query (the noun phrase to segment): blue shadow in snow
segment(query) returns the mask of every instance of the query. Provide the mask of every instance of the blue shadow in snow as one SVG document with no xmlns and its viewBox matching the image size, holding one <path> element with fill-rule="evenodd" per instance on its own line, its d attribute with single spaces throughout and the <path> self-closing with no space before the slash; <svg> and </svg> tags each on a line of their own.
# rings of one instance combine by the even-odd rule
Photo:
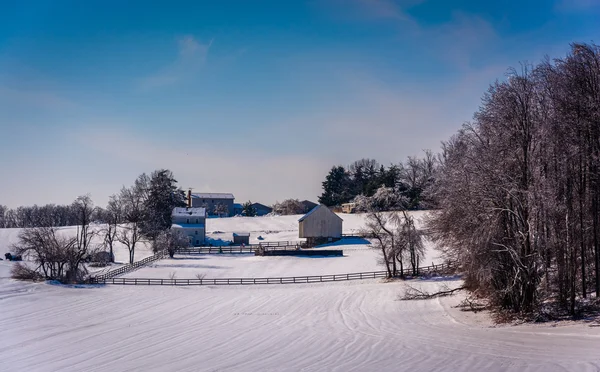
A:
<svg viewBox="0 0 600 372">
<path fill-rule="evenodd" d="M 347 245 L 368 245 L 372 243 L 368 240 L 364 238 L 342 238 L 342 239 L 335 242 L 325 244 L 313 247 L 316 248 L 320 248 L 331 247 Z"/>
<path fill-rule="evenodd" d="M 105 286 L 104 284 L 63 284 L 56 280 L 47 280 L 46 284 L 60 287 L 78 289 L 88 289 L 101 288 Z"/>
</svg>

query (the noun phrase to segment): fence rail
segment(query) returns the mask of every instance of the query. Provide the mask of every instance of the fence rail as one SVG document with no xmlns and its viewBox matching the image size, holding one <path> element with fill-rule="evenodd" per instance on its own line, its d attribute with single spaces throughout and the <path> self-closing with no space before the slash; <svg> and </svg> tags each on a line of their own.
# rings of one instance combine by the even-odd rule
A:
<svg viewBox="0 0 600 372">
<path fill-rule="evenodd" d="M 388 276 L 387 271 L 376 271 L 372 272 L 365 272 L 341 274 L 321 275 L 286 277 L 262 278 L 216 278 L 208 279 L 204 278 L 184 279 L 164 279 L 142 278 L 93 278 L 91 282 L 97 284 L 132 285 L 166 285 L 177 286 L 200 285 L 247 285 L 270 284 L 292 284 L 329 282 L 383 278 Z M 418 268 L 419 275 L 447 270 L 452 267 L 447 264 L 441 264 Z M 404 270 L 404 275 L 411 275 L 413 270 Z"/>
<path fill-rule="evenodd" d="M 291 244 L 291 241 L 289 245 L 272 245 L 268 246 L 264 245 L 257 245 L 235 246 L 199 247 L 194 247 L 178 249 L 175 253 L 182 254 L 199 254 L 222 253 L 254 253 L 256 249 L 271 250 L 297 250 L 301 248 L 301 244 Z"/>
<path fill-rule="evenodd" d="M 261 248 L 267 250 L 277 249 L 278 250 L 295 250 L 301 248 L 302 241 L 277 241 L 275 242 L 262 242 L 258 244 L 243 246 L 223 246 L 217 247 L 213 246 L 193 247 L 178 250 L 177 253 L 184 254 L 221 253 L 252 253 L 257 249 Z M 143 266 L 161 259 L 168 255 L 168 251 L 164 251 L 145 258 L 132 264 L 126 264 L 118 268 L 99 275 L 90 279 L 91 282 L 105 280 L 114 278 L 120 275 L 131 272 Z"/>
<path fill-rule="evenodd" d="M 109 271 L 103 274 L 97 276 L 91 279 L 92 283 L 97 281 L 100 280 L 114 279 L 116 276 L 131 272 L 135 270 L 152 262 L 156 261 L 165 257 L 168 253 L 167 251 L 163 251 L 156 254 L 152 256 L 147 257 L 139 261 L 137 261 L 132 264 L 126 264 L 114 270 Z"/>
</svg>

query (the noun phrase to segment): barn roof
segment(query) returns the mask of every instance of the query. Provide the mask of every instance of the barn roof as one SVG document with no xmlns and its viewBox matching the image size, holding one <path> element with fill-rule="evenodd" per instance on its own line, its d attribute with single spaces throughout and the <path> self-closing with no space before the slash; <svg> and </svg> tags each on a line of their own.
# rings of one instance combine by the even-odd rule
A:
<svg viewBox="0 0 600 372">
<path fill-rule="evenodd" d="M 242 237 L 249 237 L 250 235 L 250 233 L 248 232 L 234 232 L 233 234 L 234 238 L 235 236 Z"/>
<path fill-rule="evenodd" d="M 191 194 L 192 198 L 211 199 L 235 199 L 233 194 L 229 193 L 193 193 Z"/>
<path fill-rule="evenodd" d="M 333 212 L 327 207 L 323 205 L 318 205 L 315 207 L 297 221 L 302 222 L 303 221 L 317 210 L 322 207 L 325 208 L 332 214 L 338 218 L 343 221 L 343 219 Z"/>
<path fill-rule="evenodd" d="M 259 208 L 265 209 L 272 210 L 272 208 L 268 206 L 261 203 L 256 202 L 251 205 L 256 208 L 257 207 L 261 207 Z"/>
<path fill-rule="evenodd" d="M 175 207 L 172 212 L 172 216 L 194 216 L 205 217 L 206 215 L 206 209 L 204 208 L 185 208 Z"/>
</svg>

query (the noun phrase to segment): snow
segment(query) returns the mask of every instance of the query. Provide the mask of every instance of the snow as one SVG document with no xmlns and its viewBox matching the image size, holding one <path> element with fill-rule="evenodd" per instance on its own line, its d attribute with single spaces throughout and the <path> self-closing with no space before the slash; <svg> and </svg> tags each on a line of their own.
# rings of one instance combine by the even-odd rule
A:
<svg viewBox="0 0 600 372">
<path fill-rule="evenodd" d="M 398 301 L 407 284 L 432 291 L 443 285 L 458 286 L 461 280 L 413 280 L 408 282 L 372 280 L 309 284 L 229 286 L 73 286 L 20 282 L 8 279 L 11 262 L 0 261 L 0 302 L 3 315 L 0 319 L 0 371 L 349 371 L 404 370 L 418 371 L 457 370 L 515 371 L 598 371 L 600 367 L 600 328 L 581 323 L 556 326 L 552 324 L 507 326 L 494 326 L 486 313 L 465 313 L 454 307 L 460 300 L 460 295 L 423 301 Z M 333 244 L 344 251 L 345 257 L 312 258 L 302 257 L 256 257 L 249 255 L 201 255 L 162 260 L 129 275 L 138 276 L 168 275 L 173 271 L 180 277 L 193 277 L 197 271 L 213 277 L 294 275 L 379 270 L 376 252 L 357 239 Z M 213 219 L 207 228 L 231 236 L 232 231 L 251 231 L 253 239 L 260 235 L 271 240 L 297 240 L 297 216 Z M 360 229 L 363 217 L 359 215 L 344 215 L 344 230 Z M 0 249 L 15 241 L 18 230 L 0 230 Z M 428 254 L 435 259 L 429 242 Z"/>
<path fill-rule="evenodd" d="M 191 194 L 192 198 L 213 199 L 235 199 L 232 193 L 193 193 Z"/>
</svg>

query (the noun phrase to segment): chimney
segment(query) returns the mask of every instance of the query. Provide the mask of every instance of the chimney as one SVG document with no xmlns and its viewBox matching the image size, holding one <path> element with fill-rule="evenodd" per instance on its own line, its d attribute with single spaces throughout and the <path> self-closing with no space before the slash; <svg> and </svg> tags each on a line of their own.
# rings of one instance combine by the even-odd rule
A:
<svg viewBox="0 0 600 372">
<path fill-rule="evenodd" d="M 187 205 L 189 209 L 190 207 L 191 209 L 192 205 L 191 190 L 188 190 L 187 197 Z"/>
</svg>

